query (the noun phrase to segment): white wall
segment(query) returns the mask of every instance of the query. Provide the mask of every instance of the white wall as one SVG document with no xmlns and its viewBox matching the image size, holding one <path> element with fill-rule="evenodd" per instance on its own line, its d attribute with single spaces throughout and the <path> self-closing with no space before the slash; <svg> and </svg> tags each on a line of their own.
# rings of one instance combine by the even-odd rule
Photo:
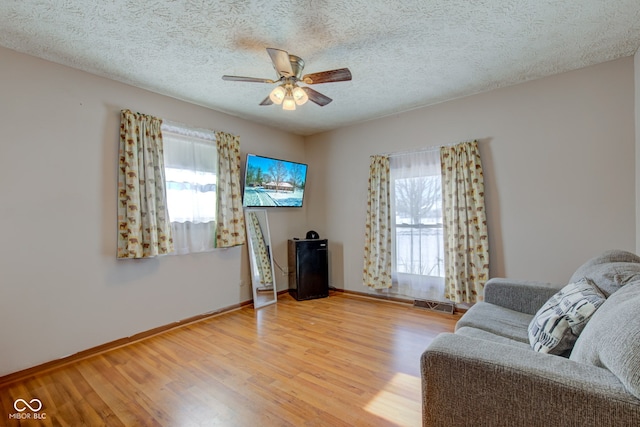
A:
<svg viewBox="0 0 640 427">
<path fill-rule="evenodd" d="M 365 206 L 369 155 L 401 151 L 478 139 L 485 172 L 486 198 L 490 241 L 491 275 L 564 283 L 581 263 L 609 247 L 635 251 L 635 188 L 634 83 L 633 58 L 625 58 L 595 66 L 372 121 L 306 138 L 307 155 L 317 169 L 325 171 L 322 182 L 309 179 L 309 223 L 330 241 L 332 283 L 335 287 L 364 292 L 362 281 Z"/>
<path fill-rule="evenodd" d="M 233 305 L 251 299 L 247 256 L 245 247 L 195 255 L 165 257 L 149 260 L 116 260 L 116 177 L 119 134 L 119 111 L 125 108 L 196 126 L 217 129 L 240 135 L 242 150 L 297 161 L 305 161 L 303 138 L 62 66 L 0 48 L 0 130 L 0 302 L 0 376 L 162 325 Z M 306 229 L 306 208 L 268 211 L 275 257 L 286 264 L 286 239 Z M 286 278 L 278 274 L 278 289 L 287 289 Z"/>
</svg>

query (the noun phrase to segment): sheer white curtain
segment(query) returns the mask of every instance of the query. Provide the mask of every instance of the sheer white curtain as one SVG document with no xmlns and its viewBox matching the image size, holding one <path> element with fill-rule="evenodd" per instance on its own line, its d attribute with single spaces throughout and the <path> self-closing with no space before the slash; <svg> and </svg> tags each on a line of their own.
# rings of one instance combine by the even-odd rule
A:
<svg viewBox="0 0 640 427">
<path fill-rule="evenodd" d="M 441 170 L 440 152 L 439 147 L 429 150 L 390 155 L 390 170 L 392 211 L 394 215 L 392 219 L 393 239 L 393 259 L 392 274 L 395 291 L 399 294 L 413 298 L 444 301 L 444 261 L 443 238 Z"/>
<path fill-rule="evenodd" d="M 217 152 L 214 132 L 186 128 L 172 124 L 163 125 L 165 175 L 167 191 L 167 202 L 173 235 L 175 254 L 212 251 L 216 246 L 216 220 Z"/>
</svg>

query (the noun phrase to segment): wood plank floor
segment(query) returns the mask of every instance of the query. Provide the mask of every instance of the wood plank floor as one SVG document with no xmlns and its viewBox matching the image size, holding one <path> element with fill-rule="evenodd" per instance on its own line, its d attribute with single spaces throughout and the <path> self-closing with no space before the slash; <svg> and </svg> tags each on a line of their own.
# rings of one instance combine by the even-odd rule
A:
<svg viewBox="0 0 640 427">
<path fill-rule="evenodd" d="M 282 294 L 277 304 L 255 310 L 249 306 L 185 326 L 0 388 L 0 426 L 256 426 L 421 426 L 421 392 L 419 374 L 419 356 L 438 333 L 453 330 L 457 316 L 431 312 L 404 304 L 382 301 L 336 292 L 328 298 L 300 302 Z M 14 405 L 17 399 L 42 401 L 39 420 L 16 420 Z"/>
</svg>

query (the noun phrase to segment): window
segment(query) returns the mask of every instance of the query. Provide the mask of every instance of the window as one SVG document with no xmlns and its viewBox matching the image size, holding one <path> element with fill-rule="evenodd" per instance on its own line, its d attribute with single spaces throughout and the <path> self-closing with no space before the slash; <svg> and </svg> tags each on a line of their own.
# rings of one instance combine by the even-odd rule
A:
<svg viewBox="0 0 640 427">
<path fill-rule="evenodd" d="M 164 149 L 165 175 L 167 194 L 167 203 L 174 241 L 175 254 L 212 251 L 215 247 L 216 225 L 216 190 L 217 152 L 214 132 L 200 129 L 192 129 L 178 125 L 163 123 L 162 128 Z"/>
<path fill-rule="evenodd" d="M 393 281 L 398 293 L 409 297 L 436 300 L 444 300 L 444 251 L 442 215 L 442 197 L 439 150 L 428 151 L 390 156 L 390 168 L 392 208 L 396 218 L 392 218 L 394 262 L 392 269 Z"/>
</svg>

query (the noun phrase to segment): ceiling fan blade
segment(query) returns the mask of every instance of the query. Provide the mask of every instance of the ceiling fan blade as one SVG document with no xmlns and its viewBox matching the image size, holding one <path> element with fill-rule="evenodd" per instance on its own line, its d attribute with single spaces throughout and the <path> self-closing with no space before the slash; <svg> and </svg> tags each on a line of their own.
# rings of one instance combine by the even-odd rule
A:
<svg viewBox="0 0 640 427">
<path fill-rule="evenodd" d="M 230 81 L 252 82 L 265 83 L 275 83 L 275 81 L 270 79 L 256 78 L 251 77 L 237 76 L 223 75 L 222 78 L 223 80 Z"/>
<path fill-rule="evenodd" d="M 302 77 L 302 82 L 309 84 L 315 84 L 333 82 L 348 81 L 352 79 L 351 71 L 347 68 L 338 69 L 315 73 L 308 74 Z"/>
<path fill-rule="evenodd" d="M 273 103 L 273 102 L 268 95 L 259 105 L 264 106 L 272 105 Z"/>
<path fill-rule="evenodd" d="M 279 76 L 290 77 L 294 75 L 289 56 L 287 52 L 279 49 L 271 48 L 266 49 L 270 56 L 275 69 Z"/>
<path fill-rule="evenodd" d="M 332 102 L 332 99 L 308 87 L 301 87 L 306 93 L 310 101 L 314 102 L 315 103 L 320 106 L 324 106 Z"/>
</svg>

